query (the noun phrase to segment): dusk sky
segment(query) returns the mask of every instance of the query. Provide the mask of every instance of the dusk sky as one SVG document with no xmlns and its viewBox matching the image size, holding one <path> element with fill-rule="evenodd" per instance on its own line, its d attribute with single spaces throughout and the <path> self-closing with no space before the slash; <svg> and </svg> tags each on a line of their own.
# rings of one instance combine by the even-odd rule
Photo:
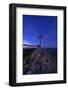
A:
<svg viewBox="0 0 68 90">
<path fill-rule="evenodd" d="M 23 37 L 24 41 L 23 39 L 23 44 L 34 45 L 38 45 L 39 43 L 39 41 L 37 37 L 40 35 L 43 36 L 42 41 L 42 46 L 44 46 L 50 48 L 56 48 L 57 46 L 57 16 L 39 16 L 35 15 L 37 16 L 33 15 L 24 15 L 22 16 L 23 20 L 23 28 L 22 26 L 23 30 Z"/>
</svg>

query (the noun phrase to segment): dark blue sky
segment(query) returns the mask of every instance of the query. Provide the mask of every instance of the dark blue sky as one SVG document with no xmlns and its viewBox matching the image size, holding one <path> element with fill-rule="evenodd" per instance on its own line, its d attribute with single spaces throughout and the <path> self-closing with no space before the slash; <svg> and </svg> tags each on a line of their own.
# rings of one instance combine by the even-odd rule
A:
<svg viewBox="0 0 68 90">
<path fill-rule="evenodd" d="M 28 15 L 23 15 L 23 36 L 24 40 L 23 43 L 25 44 L 34 45 L 38 45 L 39 44 L 39 40 L 38 40 L 37 36 L 42 35 L 43 36 L 42 41 L 42 46 L 49 47 L 54 47 L 52 48 L 57 47 L 57 16 L 42 16 Z"/>
</svg>

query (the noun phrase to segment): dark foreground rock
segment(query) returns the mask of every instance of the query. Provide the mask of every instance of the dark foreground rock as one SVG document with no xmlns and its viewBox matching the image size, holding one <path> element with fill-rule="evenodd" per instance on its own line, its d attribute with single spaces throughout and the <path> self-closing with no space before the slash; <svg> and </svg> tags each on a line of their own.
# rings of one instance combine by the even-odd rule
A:
<svg viewBox="0 0 68 90">
<path fill-rule="evenodd" d="M 23 63 L 23 74 L 28 74 L 26 75 L 31 74 L 42 74 L 53 73 L 57 73 L 57 52 L 54 52 L 54 51 L 52 48 L 50 51 L 47 49 L 43 48 L 38 48 L 36 49 L 29 55 L 24 58 Z M 53 51 L 52 53 L 51 50 Z"/>
</svg>

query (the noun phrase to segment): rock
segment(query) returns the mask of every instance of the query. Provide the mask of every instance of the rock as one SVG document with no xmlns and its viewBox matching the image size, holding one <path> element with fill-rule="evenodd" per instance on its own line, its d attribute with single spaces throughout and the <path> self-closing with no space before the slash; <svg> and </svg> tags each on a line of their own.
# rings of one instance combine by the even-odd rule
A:
<svg viewBox="0 0 68 90">
<path fill-rule="evenodd" d="M 26 74 L 44 74 L 44 73 L 56 73 L 57 72 L 57 56 L 55 54 L 53 54 L 46 49 L 44 48 L 37 48 L 37 49 L 35 49 L 35 51 L 29 56 L 24 59 L 25 62 L 27 62 L 28 61 L 29 63 L 28 63 L 29 66 L 28 68 L 31 68 L 28 70 L 27 71 Z M 23 66 L 25 67 L 26 65 Z M 26 64 L 26 63 L 25 63 Z"/>
</svg>

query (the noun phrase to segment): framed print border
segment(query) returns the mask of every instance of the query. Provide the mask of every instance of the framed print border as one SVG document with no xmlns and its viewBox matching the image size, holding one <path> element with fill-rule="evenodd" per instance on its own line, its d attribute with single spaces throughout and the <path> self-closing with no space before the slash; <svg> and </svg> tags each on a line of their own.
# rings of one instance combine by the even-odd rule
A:
<svg viewBox="0 0 68 90">
<path fill-rule="evenodd" d="M 64 6 L 57 6 L 43 5 L 38 5 L 24 4 L 15 4 L 13 3 L 9 5 L 9 85 L 12 86 L 21 86 L 34 85 L 38 85 L 49 84 L 53 84 L 66 83 L 66 7 Z M 63 80 L 48 81 L 44 81 L 30 82 L 22 83 L 24 82 L 20 83 L 22 82 L 18 83 L 16 81 L 16 75 L 17 77 L 16 72 L 16 28 L 17 30 L 16 24 L 16 20 L 17 22 L 16 17 L 16 8 L 21 8 L 19 7 L 23 8 L 22 7 L 26 8 L 30 8 L 34 9 L 32 8 L 39 9 L 45 9 L 43 10 L 48 9 L 53 10 L 51 9 L 58 10 L 63 10 L 63 21 L 64 19 L 63 23 L 64 21 L 63 26 L 64 26 L 63 29 L 64 38 L 63 39 L 63 48 L 64 50 L 63 55 L 64 53 L 63 60 L 63 65 L 64 63 L 63 67 L 64 65 L 63 70 Z"/>
</svg>

